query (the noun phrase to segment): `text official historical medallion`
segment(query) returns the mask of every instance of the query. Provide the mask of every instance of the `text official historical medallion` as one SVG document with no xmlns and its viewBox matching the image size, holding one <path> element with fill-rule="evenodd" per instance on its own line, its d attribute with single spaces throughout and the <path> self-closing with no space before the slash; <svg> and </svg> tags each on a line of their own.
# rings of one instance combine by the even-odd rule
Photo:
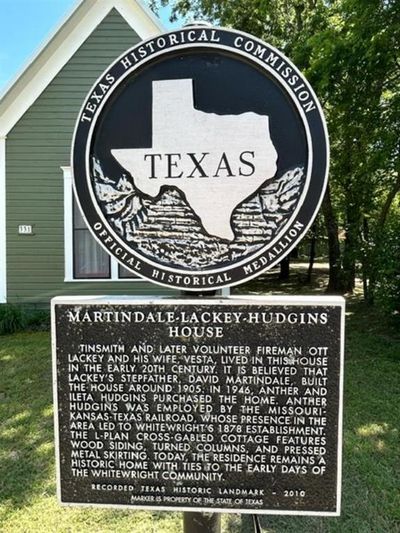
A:
<svg viewBox="0 0 400 533">
<path fill-rule="evenodd" d="M 214 289 L 241 283 L 256 276 L 277 263 L 298 243 L 310 226 L 320 206 L 326 185 L 328 158 L 328 143 L 325 123 L 319 103 L 309 84 L 293 64 L 277 50 L 250 35 L 227 29 L 189 27 L 148 40 L 127 51 L 107 69 L 90 91 L 79 114 L 73 143 L 72 160 L 75 190 L 80 207 L 95 238 L 125 267 L 143 277 L 159 284 L 189 290 Z"/>
</svg>

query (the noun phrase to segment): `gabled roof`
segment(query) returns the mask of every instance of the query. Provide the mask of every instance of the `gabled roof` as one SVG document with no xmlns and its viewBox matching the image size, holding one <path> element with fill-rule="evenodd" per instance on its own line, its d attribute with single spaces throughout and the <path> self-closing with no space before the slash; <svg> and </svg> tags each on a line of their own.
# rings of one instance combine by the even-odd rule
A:
<svg viewBox="0 0 400 533">
<path fill-rule="evenodd" d="M 24 68 L 11 83 L 0 98 L 0 137 L 5 137 L 13 127 L 39 96 L 94 30 L 114 7 L 132 28 L 142 39 L 146 39 L 165 31 L 161 23 L 141 0 L 80 0 L 74 8 L 35 55 L 28 62 Z"/>
</svg>

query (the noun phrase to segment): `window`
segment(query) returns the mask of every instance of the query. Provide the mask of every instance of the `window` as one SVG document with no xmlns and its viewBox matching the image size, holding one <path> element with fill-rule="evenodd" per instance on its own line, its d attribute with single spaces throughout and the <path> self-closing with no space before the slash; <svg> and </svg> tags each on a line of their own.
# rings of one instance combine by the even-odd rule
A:
<svg viewBox="0 0 400 533">
<path fill-rule="evenodd" d="M 72 175 L 70 167 L 62 167 L 64 178 L 64 240 L 65 262 L 65 281 L 140 281 L 140 278 L 122 266 L 101 247 L 92 236 L 89 229 L 86 225 L 74 196 L 72 185 Z"/>
<path fill-rule="evenodd" d="M 117 260 L 111 256 L 95 241 L 85 223 L 74 197 L 72 182 L 72 175 L 70 167 L 61 167 L 64 177 L 64 244 L 65 266 L 65 282 L 84 281 L 130 281 L 135 282 L 143 280 L 119 264 Z M 224 288 L 216 292 L 218 295 L 229 296 L 230 288 Z"/>
<path fill-rule="evenodd" d="M 90 278 L 109 279 L 111 274 L 111 258 L 107 253 L 94 239 L 85 223 L 75 199 L 73 197 L 73 265 L 74 279 L 86 279 Z"/>
<path fill-rule="evenodd" d="M 137 277 L 134 273 L 130 271 L 123 266 L 122 265 L 118 265 L 118 277 L 121 279 L 131 279 Z"/>
</svg>

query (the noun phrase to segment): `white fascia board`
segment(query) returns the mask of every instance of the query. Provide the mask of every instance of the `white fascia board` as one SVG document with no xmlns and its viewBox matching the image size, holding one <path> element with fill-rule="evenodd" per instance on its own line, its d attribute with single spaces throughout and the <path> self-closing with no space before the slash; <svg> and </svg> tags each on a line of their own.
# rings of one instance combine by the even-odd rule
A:
<svg viewBox="0 0 400 533">
<path fill-rule="evenodd" d="M 163 31 L 162 25 L 156 19 L 149 10 L 136 0 L 81 0 L 74 9 L 62 23 L 17 76 L 0 100 L 0 137 L 6 136 L 18 121 L 76 52 L 83 43 L 114 7 L 121 15 L 138 35 L 144 40 Z"/>
<path fill-rule="evenodd" d="M 0 303 L 7 303 L 7 268 L 6 245 L 6 137 L 0 137 Z"/>
<path fill-rule="evenodd" d="M 52 45 L 53 40 L 55 40 L 57 36 L 68 21 L 78 9 L 85 0 L 78 0 L 78 1 L 73 8 L 61 21 L 57 26 L 29 57 L 23 66 L 7 84 L 0 94 L 0 99 L 1 107 L 3 107 L 3 101 L 7 100 L 11 97 L 13 92 L 15 91 L 14 86 L 19 83 L 20 78 L 24 77 L 24 83 L 26 74 L 35 68 L 34 64 L 39 62 L 42 54 L 44 53 L 46 48 Z"/>
<path fill-rule="evenodd" d="M 60 167 L 63 173 L 64 207 L 64 274 L 65 276 L 64 281 L 69 281 L 73 280 L 73 198 L 72 177 L 71 168 L 66 166 L 67 167 Z"/>
<path fill-rule="evenodd" d="M 124 0 L 114 0 L 113 3 L 115 8 L 138 35 L 143 40 L 150 38 L 167 31 L 161 22 L 146 4 L 141 0 L 130 1 Z"/>
</svg>

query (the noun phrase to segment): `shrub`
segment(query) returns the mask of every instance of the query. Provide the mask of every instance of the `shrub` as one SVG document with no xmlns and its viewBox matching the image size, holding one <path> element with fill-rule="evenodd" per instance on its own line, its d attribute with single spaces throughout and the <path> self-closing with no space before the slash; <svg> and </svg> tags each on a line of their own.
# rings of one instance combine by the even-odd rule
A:
<svg viewBox="0 0 400 533">
<path fill-rule="evenodd" d="M 29 330 L 38 331 L 48 331 L 50 328 L 50 311 L 43 309 L 34 309 L 27 312 L 27 318 L 26 325 Z"/>
<path fill-rule="evenodd" d="M 23 309 L 17 306 L 9 304 L 2 304 L 0 307 L 0 335 L 10 334 L 24 329 L 26 326 L 26 315 L 23 310 Z"/>
<path fill-rule="evenodd" d="M 374 300 L 379 307 L 389 315 L 398 315 L 400 312 L 400 221 L 398 217 L 392 217 L 388 222 L 381 236 L 376 256 L 375 270 L 375 278 L 376 282 L 373 291 Z"/>
</svg>

